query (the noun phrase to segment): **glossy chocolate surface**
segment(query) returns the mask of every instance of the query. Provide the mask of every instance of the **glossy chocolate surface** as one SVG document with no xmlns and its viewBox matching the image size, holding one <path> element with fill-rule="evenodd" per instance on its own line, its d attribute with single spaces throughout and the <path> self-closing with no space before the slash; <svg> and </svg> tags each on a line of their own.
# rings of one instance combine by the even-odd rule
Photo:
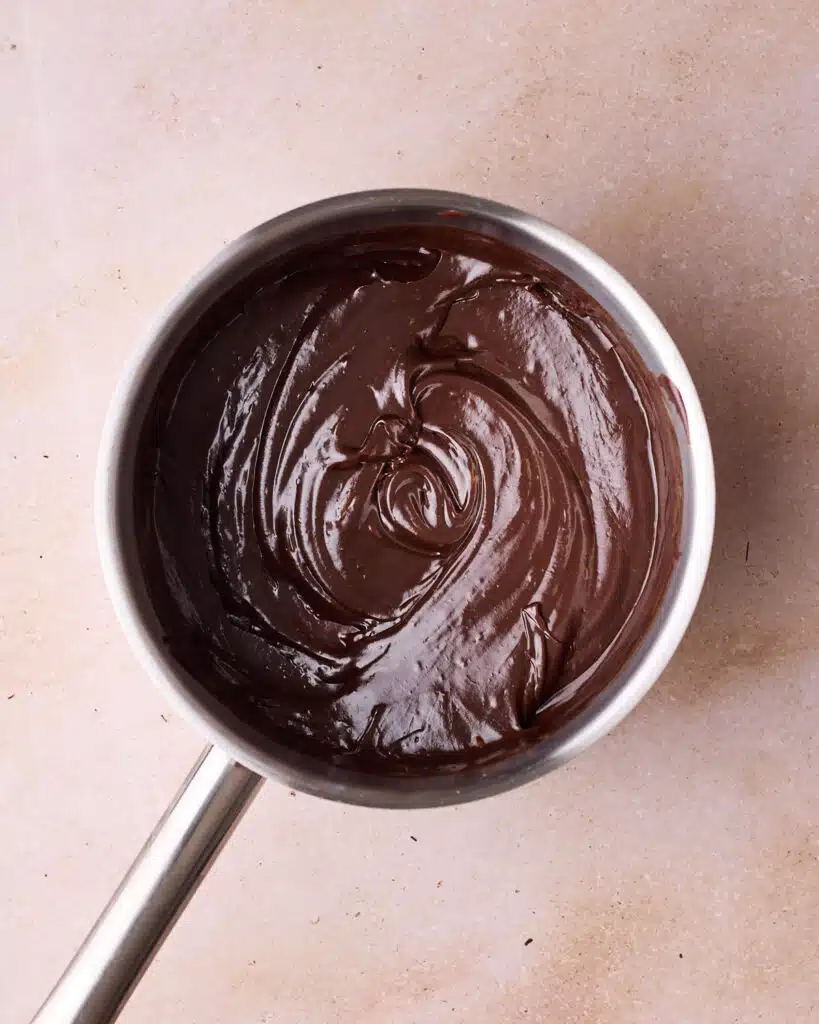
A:
<svg viewBox="0 0 819 1024">
<path fill-rule="evenodd" d="M 605 312 L 579 287 L 532 256 L 487 238 L 444 227 L 399 228 L 337 239 L 269 265 L 224 297 L 185 339 L 163 378 L 140 442 L 136 503 L 140 554 L 152 600 L 172 655 L 242 720 L 272 740 L 322 759 L 385 775 L 451 772 L 506 756 L 550 732 L 611 681 L 643 638 L 665 591 L 677 557 L 681 509 L 681 456 L 663 388 Z"/>
</svg>

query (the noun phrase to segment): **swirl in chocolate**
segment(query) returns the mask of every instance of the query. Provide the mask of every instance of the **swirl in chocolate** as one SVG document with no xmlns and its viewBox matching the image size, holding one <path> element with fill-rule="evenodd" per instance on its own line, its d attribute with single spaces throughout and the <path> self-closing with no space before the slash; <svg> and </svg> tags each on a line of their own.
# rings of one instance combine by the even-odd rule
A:
<svg viewBox="0 0 819 1024">
<path fill-rule="evenodd" d="M 143 437 L 137 504 L 140 549 L 152 599 L 173 655 L 241 719 L 266 736 L 320 758 L 390 775 L 451 771 L 503 757 L 546 734 L 613 679 L 641 640 L 664 593 L 676 558 L 680 519 L 680 459 L 677 441 L 661 389 L 624 336 L 590 297 L 552 268 L 496 241 L 446 227 L 397 229 L 333 241 L 270 265 L 221 300 L 183 343 L 163 379 Z"/>
</svg>

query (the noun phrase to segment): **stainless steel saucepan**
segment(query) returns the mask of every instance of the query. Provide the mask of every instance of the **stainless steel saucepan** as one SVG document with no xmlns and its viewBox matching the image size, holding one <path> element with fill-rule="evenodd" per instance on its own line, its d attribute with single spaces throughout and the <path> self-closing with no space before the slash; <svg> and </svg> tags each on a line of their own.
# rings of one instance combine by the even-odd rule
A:
<svg viewBox="0 0 819 1024">
<path fill-rule="evenodd" d="M 375 806 L 401 808 L 440 805 L 479 798 L 523 784 L 561 765 L 603 736 L 635 706 L 659 676 L 685 632 L 698 599 L 710 556 L 715 504 L 713 465 L 707 428 L 694 386 L 676 346 L 648 305 L 611 266 L 574 239 L 535 217 L 496 203 L 456 193 L 397 189 L 338 196 L 291 211 L 255 228 L 222 250 L 167 307 L 118 385 L 105 426 L 97 477 L 96 518 L 104 576 L 122 628 L 148 674 L 209 743 L 85 942 L 34 1019 L 39 1024 L 102 1024 L 114 1019 L 264 778 L 331 799 Z M 136 443 L 154 391 L 171 357 L 193 323 L 233 285 L 254 269 L 291 249 L 334 235 L 389 225 L 438 223 L 445 213 L 458 214 L 458 225 L 528 250 L 557 268 L 591 294 L 624 329 L 650 369 L 668 377 L 679 395 L 686 422 L 676 421 L 684 471 L 684 512 L 680 558 L 662 606 L 648 634 L 616 680 L 573 720 L 532 748 L 472 775 L 424 780 L 365 780 L 332 766 L 318 767 L 286 749 L 266 749 L 168 655 L 141 576 L 136 549 L 132 502 Z"/>
</svg>

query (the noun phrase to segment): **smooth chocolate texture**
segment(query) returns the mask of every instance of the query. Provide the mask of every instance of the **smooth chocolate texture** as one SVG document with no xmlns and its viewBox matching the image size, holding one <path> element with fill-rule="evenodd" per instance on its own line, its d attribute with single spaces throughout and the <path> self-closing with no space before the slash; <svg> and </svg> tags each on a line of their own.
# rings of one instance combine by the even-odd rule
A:
<svg viewBox="0 0 819 1024">
<path fill-rule="evenodd" d="M 524 251 L 450 226 L 394 229 L 335 239 L 270 264 L 235 288 L 209 311 L 182 342 L 157 391 L 140 440 L 135 501 L 139 552 L 151 599 L 172 656 L 237 717 L 272 742 L 350 768 L 392 776 L 452 772 L 497 761 L 549 734 L 615 679 L 644 636 L 666 591 L 679 550 L 682 474 L 677 438 L 663 389 L 607 314 L 579 286 Z"/>
</svg>

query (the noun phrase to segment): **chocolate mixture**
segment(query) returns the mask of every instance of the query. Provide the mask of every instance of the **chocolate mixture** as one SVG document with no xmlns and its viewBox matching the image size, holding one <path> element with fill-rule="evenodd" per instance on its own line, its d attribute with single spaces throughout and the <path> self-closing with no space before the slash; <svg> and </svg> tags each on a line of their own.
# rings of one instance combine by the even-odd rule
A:
<svg viewBox="0 0 819 1024">
<path fill-rule="evenodd" d="M 140 554 L 154 605 L 173 656 L 241 719 L 272 739 L 321 758 L 384 775 L 448 772 L 502 757 L 541 738 L 613 679 L 641 639 L 663 597 L 677 554 L 681 509 L 681 458 L 663 392 L 622 333 L 590 297 L 558 272 L 519 250 L 450 227 L 396 229 L 337 240 L 268 266 L 217 304 L 185 340 L 163 379 L 141 442 L 136 503 Z"/>
</svg>

